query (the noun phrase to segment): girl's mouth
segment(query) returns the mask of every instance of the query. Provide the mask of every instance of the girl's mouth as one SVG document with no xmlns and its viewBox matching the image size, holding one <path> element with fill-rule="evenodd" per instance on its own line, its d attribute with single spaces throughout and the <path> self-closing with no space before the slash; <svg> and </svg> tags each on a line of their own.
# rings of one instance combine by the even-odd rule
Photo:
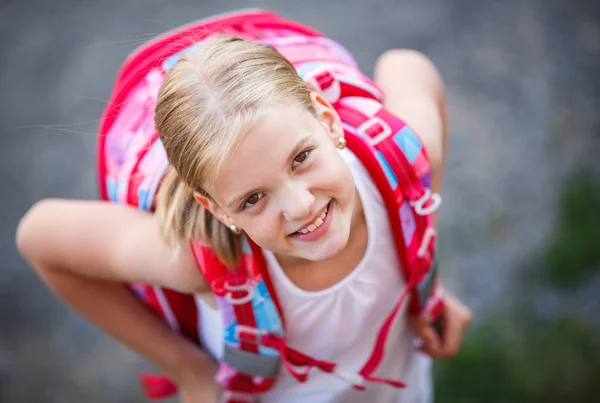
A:
<svg viewBox="0 0 600 403">
<path fill-rule="evenodd" d="M 321 237 L 327 231 L 330 226 L 333 212 L 332 206 L 332 202 L 330 201 L 320 214 L 314 221 L 309 224 L 305 226 L 300 230 L 293 233 L 289 236 L 297 240 L 302 241 L 313 241 Z"/>
</svg>

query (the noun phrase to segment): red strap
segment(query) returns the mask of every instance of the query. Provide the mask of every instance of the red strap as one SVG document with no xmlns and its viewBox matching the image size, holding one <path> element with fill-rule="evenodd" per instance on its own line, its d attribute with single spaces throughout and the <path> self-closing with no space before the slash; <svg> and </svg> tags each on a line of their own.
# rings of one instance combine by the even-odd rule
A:
<svg viewBox="0 0 600 403">
<path fill-rule="evenodd" d="M 248 241 L 252 250 L 253 262 L 260 273 L 264 281 L 268 291 L 275 305 L 280 317 L 282 328 L 285 329 L 285 319 L 282 307 L 269 273 L 266 262 L 263 255 L 261 248 L 251 240 L 248 237 Z"/>
<path fill-rule="evenodd" d="M 229 385 L 227 385 L 227 390 L 237 392 L 250 393 L 254 393 L 254 385 L 253 378 L 251 375 L 240 373 L 238 372 L 230 381 Z M 233 403 L 231 402 L 225 402 L 228 403 Z"/>
<path fill-rule="evenodd" d="M 381 383 L 386 384 L 393 387 L 399 388 L 403 388 L 407 385 L 406 384 L 400 381 L 390 379 L 386 378 L 375 377 L 369 376 L 367 376 L 363 378 L 366 379 L 364 380 L 374 383 Z M 363 386 L 359 385 L 355 385 L 354 388 L 358 390 L 364 390 L 367 389 Z"/>
<path fill-rule="evenodd" d="M 390 164 L 392 171 L 396 174 L 400 189 L 405 193 L 409 200 L 418 200 L 425 192 L 424 188 L 411 165 L 404 154 L 394 140 L 394 135 L 406 125 L 400 120 L 387 111 L 385 108 L 381 108 L 375 115 L 381 123 L 375 123 L 366 130 L 365 134 L 374 139 L 385 130 L 382 124 L 388 125 L 391 132 L 389 136 L 374 146 L 376 150 L 380 151 L 385 157 L 386 161 Z M 342 104 L 337 106 L 337 111 L 343 121 L 357 128 L 370 121 L 370 118 L 354 108 Z"/>
<path fill-rule="evenodd" d="M 261 342 L 264 346 L 275 349 L 279 352 L 285 367 L 290 374 L 299 382 L 303 383 L 307 381 L 309 373 L 312 368 L 317 368 L 326 373 L 335 373 L 337 367 L 336 363 L 317 359 L 292 348 L 285 343 L 284 339 L 279 336 L 271 334 L 262 335 Z M 401 388 L 405 387 L 404 383 L 399 381 L 385 378 L 372 377 L 369 372 L 366 376 L 361 373 L 365 381 L 376 383 L 383 383 L 394 387 Z M 353 387 L 359 390 L 364 390 L 366 387 L 362 384 L 354 384 Z M 305 371 L 298 371 L 291 365 L 306 367 Z"/>
<path fill-rule="evenodd" d="M 262 335 L 261 343 L 265 346 L 278 350 L 280 354 L 285 367 L 292 376 L 298 381 L 304 383 L 307 379 L 311 368 L 316 367 L 325 372 L 331 373 L 337 364 L 331 362 L 318 360 L 291 348 L 285 343 L 284 339 L 279 336 L 271 334 Z M 296 371 L 291 364 L 298 366 L 307 366 L 306 370 L 302 372 Z"/>
<path fill-rule="evenodd" d="M 145 394 L 149 399 L 156 400 L 172 397 L 176 394 L 176 387 L 166 376 L 162 375 L 158 375 L 147 373 L 142 373 L 140 376 L 140 380 L 142 384 Z"/>
<path fill-rule="evenodd" d="M 186 336 L 191 340 L 197 343 L 199 339 L 198 330 L 198 311 L 193 295 L 186 294 L 182 294 L 163 287 L 162 291 L 180 327 L 182 334 Z"/>
<path fill-rule="evenodd" d="M 375 379 L 370 376 L 378 367 L 383 359 L 386 343 L 390 330 L 395 319 L 400 311 L 405 299 L 416 285 L 416 280 L 417 276 L 412 276 L 411 280 L 407 284 L 393 310 L 387 318 L 382 326 L 376 339 L 376 342 L 369 358 L 359 373 L 368 380 Z"/>
<path fill-rule="evenodd" d="M 238 325 L 241 325 L 252 328 L 256 328 L 256 322 L 251 301 L 240 303 L 232 304 Z M 228 390 L 249 393 L 253 393 L 255 388 L 253 377 L 250 375 L 238 372 L 231 380 L 227 388 Z M 258 343 L 252 341 L 247 338 L 240 337 L 240 350 L 258 354 Z M 245 275 L 239 276 L 237 274 L 229 272 L 227 275 L 231 285 L 241 282 L 245 282 L 249 280 Z M 230 293 L 232 300 L 239 300 L 247 297 L 247 291 L 241 290 L 235 290 Z M 238 267 L 238 270 L 243 269 Z"/>
<path fill-rule="evenodd" d="M 432 254 L 422 257 L 417 256 L 409 251 L 405 244 L 398 212 L 398 199 L 404 193 L 408 199 L 415 202 L 427 193 L 418 176 L 391 135 L 381 141 L 374 141 L 375 145 L 368 144 L 358 136 L 347 131 L 346 136 L 349 148 L 357 155 L 369 170 L 386 204 L 396 242 L 396 246 L 404 275 L 405 280 L 413 277 L 420 267 L 430 261 Z M 342 119 L 352 126 L 358 127 L 369 121 L 368 117 L 351 105 L 341 102 L 337 109 Z M 374 149 L 382 153 L 396 176 L 398 183 L 397 194 L 390 190 L 389 183 L 378 162 L 374 157 Z M 389 126 L 388 132 L 397 132 L 405 126 L 403 122 L 382 108 L 376 114 L 372 122 L 376 123 L 380 121 Z M 431 224 L 432 217 L 414 214 L 416 229 L 413 239 L 422 239 Z M 366 128 L 366 135 L 376 138 L 380 132 L 386 132 L 379 123 Z M 422 308 L 419 304 L 417 294 L 413 292 L 414 298 L 410 299 L 409 311 L 413 314 L 418 314 Z M 419 282 L 423 272 L 414 280 Z"/>
<path fill-rule="evenodd" d="M 317 359 L 292 348 L 287 345 L 282 337 L 272 334 L 266 334 L 261 337 L 260 343 L 266 347 L 276 349 L 280 354 L 285 367 L 290 374 L 298 381 L 303 383 L 307 381 L 309 373 L 312 368 L 317 368 L 326 373 L 333 373 L 337 367 L 335 363 Z M 394 310 L 386 320 L 377 338 L 377 342 L 368 361 L 359 373 L 365 381 L 385 384 L 399 388 L 405 387 L 404 383 L 396 380 L 371 376 L 383 359 L 383 353 L 389 330 L 405 299 L 414 284 L 409 284 L 402 294 Z M 176 387 L 168 378 L 162 375 L 156 375 L 144 373 L 140 377 L 146 395 L 151 399 L 156 400 L 171 397 L 176 393 Z M 228 390 L 234 391 L 247 392 L 254 389 L 253 377 L 239 373 L 231 381 Z M 364 390 L 366 386 L 359 384 L 353 384 L 354 389 Z M 293 366 L 307 367 L 302 371 L 297 370 Z M 234 403 L 232 400 L 227 403 Z"/>
</svg>

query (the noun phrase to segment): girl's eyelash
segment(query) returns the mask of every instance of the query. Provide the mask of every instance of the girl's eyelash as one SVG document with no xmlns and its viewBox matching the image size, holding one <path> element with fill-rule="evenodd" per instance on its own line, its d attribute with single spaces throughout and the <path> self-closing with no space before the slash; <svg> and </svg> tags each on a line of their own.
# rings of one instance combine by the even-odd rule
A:
<svg viewBox="0 0 600 403">
<path fill-rule="evenodd" d="M 245 200 L 240 209 L 242 211 L 249 207 L 251 207 L 253 206 L 261 200 L 264 196 L 262 193 L 256 193 L 252 195 L 247 199 Z M 248 201 L 255 195 L 261 195 L 258 199 L 254 204 L 248 205 Z"/>
<path fill-rule="evenodd" d="M 306 155 L 302 161 L 296 163 L 300 164 L 304 163 L 306 160 L 310 155 L 310 153 L 315 149 L 313 148 L 309 148 L 301 152 L 296 155 L 293 162 L 296 162 L 296 159 L 300 156 L 304 154 L 306 154 Z"/>
<path fill-rule="evenodd" d="M 264 194 L 261 194 L 257 193 L 252 195 L 247 199 L 243 202 L 242 206 L 240 206 L 240 211 L 243 211 L 250 207 L 252 207 L 258 203 L 264 196 Z M 295 156 L 294 161 L 295 163 L 296 158 L 303 154 L 307 154 L 306 155 L 302 161 L 297 163 L 300 164 L 304 163 L 314 149 L 315 148 L 309 148 L 299 153 Z M 248 201 L 255 195 L 260 195 L 260 197 L 254 204 L 248 205 Z"/>
</svg>

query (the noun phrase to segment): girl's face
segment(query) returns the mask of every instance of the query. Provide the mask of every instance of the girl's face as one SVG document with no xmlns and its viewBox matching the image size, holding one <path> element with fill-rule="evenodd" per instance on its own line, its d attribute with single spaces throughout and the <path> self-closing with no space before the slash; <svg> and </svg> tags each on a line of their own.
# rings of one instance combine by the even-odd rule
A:
<svg viewBox="0 0 600 403">
<path fill-rule="evenodd" d="M 336 146 L 343 131 L 337 114 L 326 101 L 313 94 L 318 114 L 317 119 L 308 111 L 298 107 L 280 106 L 269 111 L 240 142 L 218 173 L 212 192 L 215 202 L 209 205 L 211 212 L 227 225 L 236 224 L 259 246 L 273 252 L 283 258 L 298 258 L 302 260 L 319 261 L 334 257 L 343 250 L 348 241 L 352 222 L 359 202 L 350 170 L 339 154 Z"/>
</svg>

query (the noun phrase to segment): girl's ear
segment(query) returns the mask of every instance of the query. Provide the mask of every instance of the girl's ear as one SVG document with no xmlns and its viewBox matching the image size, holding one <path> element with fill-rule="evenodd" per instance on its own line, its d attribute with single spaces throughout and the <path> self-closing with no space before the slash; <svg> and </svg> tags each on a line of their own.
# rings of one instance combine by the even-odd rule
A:
<svg viewBox="0 0 600 403">
<path fill-rule="evenodd" d="M 339 143 L 339 139 L 343 136 L 343 130 L 340 117 L 331 104 L 317 92 L 311 90 L 310 97 L 317 112 L 317 116 L 326 129 L 329 134 L 336 145 Z"/>
<path fill-rule="evenodd" d="M 212 200 L 196 191 L 192 194 L 197 203 L 201 205 L 204 209 L 208 210 L 211 214 L 228 227 L 234 224 L 233 220 Z"/>
<path fill-rule="evenodd" d="M 203 208 L 209 210 L 212 214 L 211 205 L 213 204 L 211 200 L 199 193 L 200 192 L 194 191 L 193 196 L 197 203 L 200 204 Z"/>
</svg>

